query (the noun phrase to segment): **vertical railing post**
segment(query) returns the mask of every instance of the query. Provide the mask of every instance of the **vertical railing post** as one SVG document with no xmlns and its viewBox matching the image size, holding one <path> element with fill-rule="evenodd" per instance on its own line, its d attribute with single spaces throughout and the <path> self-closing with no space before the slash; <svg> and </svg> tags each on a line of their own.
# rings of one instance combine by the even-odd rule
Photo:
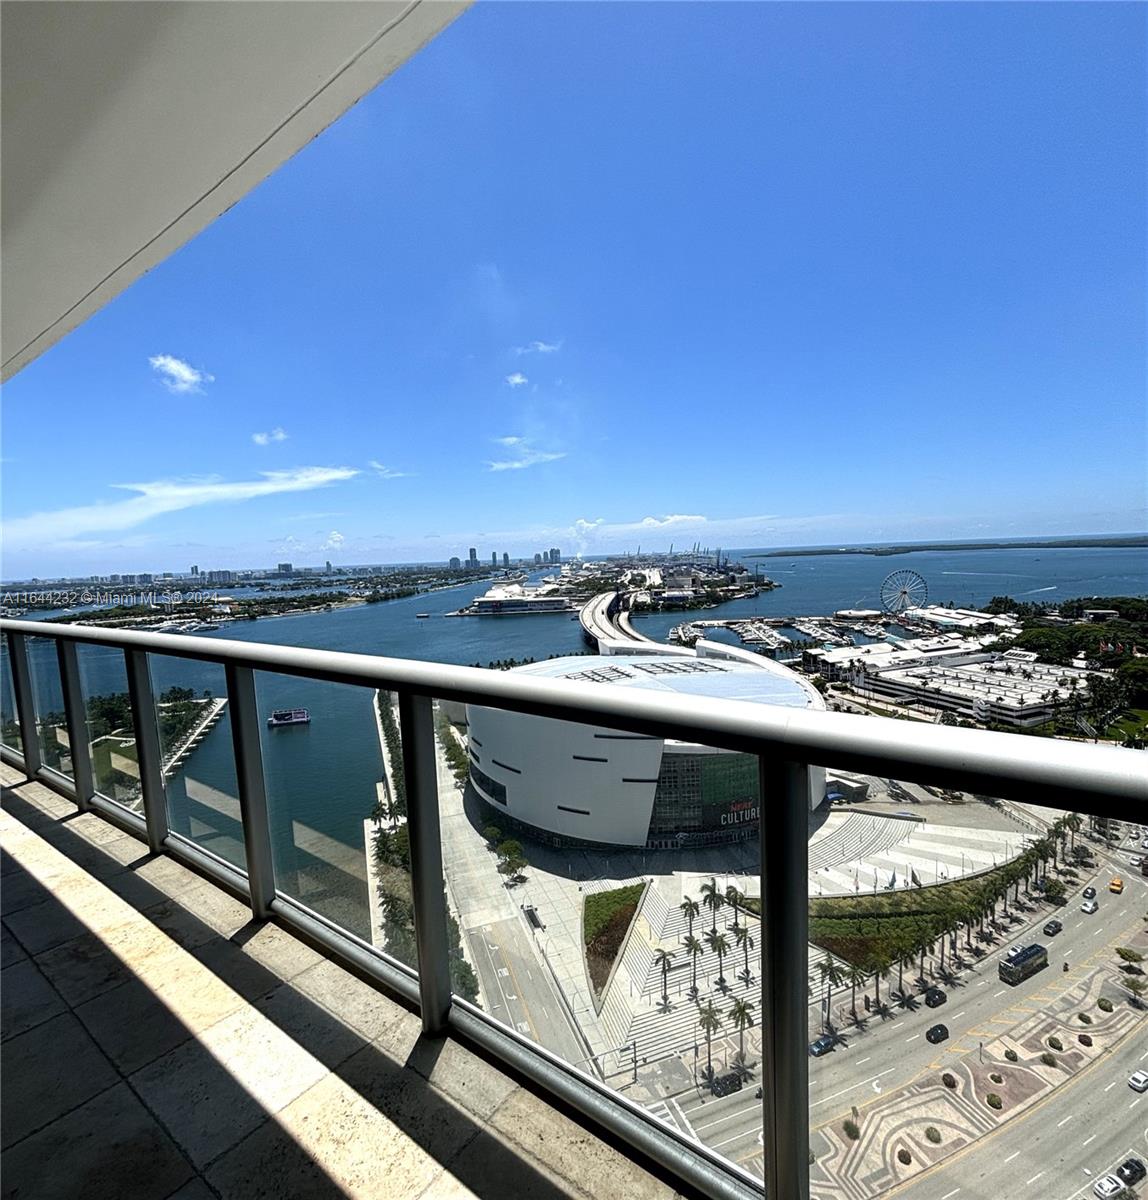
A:
<svg viewBox="0 0 1148 1200">
<path fill-rule="evenodd" d="M 126 648 L 124 652 L 136 744 L 137 758 L 149 849 L 154 853 L 160 853 L 169 831 L 168 826 L 165 787 L 162 775 L 162 748 L 150 674 L 147 651 Z"/>
<path fill-rule="evenodd" d="M 442 861 L 433 704 L 431 697 L 399 692 L 399 709 L 403 764 L 407 804 L 412 887 L 423 1032 L 434 1035 L 444 1031 L 451 1002 L 448 925 Z"/>
<path fill-rule="evenodd" d="M 808 977 L 808 855 L 810 772 L 807 764 L 761 757 L 759 761 L 759 812 L 762 901 L 761 927 L 763 1139 L 766 1196 L 771 1200 L 809 1200 L 808 1154 L 809 1130 L 807 1041 L 808 1035 L 807 981 Z"/>
<path fill-rule="evenodd" d="M 74 784 L 77 804 L 82 812 L 90 809 L 95 787 L 76 643 L 60 638 L 56 644 Z"/>
<path fill-rule="evenodd" d="M 252 911 L 255 918 L 264 919 L 271 914 L 271 903 L 275 897 L 275 881 L 254 674 L 251 669 L 228 662 L 225 667 L 228 704 Z"/>
<path fill-rule="evenodd" d="M 30 778 L 35 777 L 42 765 L 42 759 L 28 656 L 27 639 L 23 634 L 11 633 L 8 635 L 9 657 L 17 715 L 20 726 L 22 751 L 25 773 Z"/>
</svg>

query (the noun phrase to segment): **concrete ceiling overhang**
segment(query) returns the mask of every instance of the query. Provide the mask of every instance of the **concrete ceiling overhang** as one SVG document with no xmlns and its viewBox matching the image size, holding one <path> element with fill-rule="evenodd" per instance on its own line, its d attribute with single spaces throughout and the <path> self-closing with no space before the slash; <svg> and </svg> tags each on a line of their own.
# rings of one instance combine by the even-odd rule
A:
<svg viewBox="0 0 1148 1200">
<path fill-rule="evenodd" d="M 116 0 L 5 0 L 2 6 L 2 299 L 3 378 L 9 378 L 221 214 L 428 42 L 466 8 L 470 0 L 237 0 L 226 3 Z"/>
</svg>

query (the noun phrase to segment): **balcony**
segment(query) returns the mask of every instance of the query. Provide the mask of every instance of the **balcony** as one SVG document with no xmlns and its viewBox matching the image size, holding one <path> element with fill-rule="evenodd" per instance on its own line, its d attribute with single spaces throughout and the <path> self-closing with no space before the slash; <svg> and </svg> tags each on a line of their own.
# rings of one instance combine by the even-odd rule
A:
<svg viewBox="0 0 1148 1200">
<path fill-rule="evenodd" d="M 1131 751 L 719 700 L 682 704 L 678 697 L 423 663 L 219 640 L 4 620 L 4 816 L 5 1173 L 11 1194 L 78 1195 L 77 1179 L 99 1180 L 107 1195 L 136 1196 L 250 1195 L 603 1195 L 808 1196 L 810 1150 L 807 965 L 808 777 L 811 766 L 885 775 L 1123 820 L 1143 820 L 1148 782 L 1143 756 Z M 462 861 L 435 734 L 436 701 L 462 702 L 757 755 L 759 766 L 761 916 L 755 960 L 746 955 L 742 995 L 757 1009 L 754 1077 L 761 1090 L 761 1155 L 737 1162 L 662 1118 L 640 1087 L 637 1043 L 631 1080 L 628 1047 L 579 1046 L 580 1014 L 554 1014 L 552 1031 L 509 1019 L 510 985 L 477 1005 L 453 917 L 467 876 L 490 868 Z M 380 886 L 361 850 L 388 823 L 386 795 L 333 798 L 306 813 L 292 808 L 283 768 L 320 790 L 335 763 L 315 760 L 306 731 L 267 730 L 265 716 L 305 680 L 331 702 L 353 696 L 360 716 L 374 712 L 373 692 L 396 695 L 402 763 L 390 760 L 387 778 L 404 791 L 409 850 L 400 865 L 378 859 L 414 915 L 411 931 L 376 911 Z M 224 746 L 221 772 L 191 788 L 177 766 L 209 735 Z M 563 965 L 534 933 L 533 963 L 561 1002 Z M 340 803 L 359 825 L 357 862 L 336 819 Z M 369 738 L 385 739 L 367 715 Z"/>
</svg>

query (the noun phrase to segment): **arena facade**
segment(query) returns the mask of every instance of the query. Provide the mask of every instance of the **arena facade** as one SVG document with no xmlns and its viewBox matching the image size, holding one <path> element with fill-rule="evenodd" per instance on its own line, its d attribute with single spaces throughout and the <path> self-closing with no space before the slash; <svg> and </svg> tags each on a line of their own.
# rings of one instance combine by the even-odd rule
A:
<svg viewBox="0 0 1148 1200">
<path fill-rule="evenodd" d="M 696 744 L 627 733 L 476 706 L 467 706 L 470 777 L 474 789 L 492 811 L 492 820 L 554 845 L 642 847 L 653 849 L 680 849 L 743 840 L 757 834 L 759 819 L 757 757 Z M 700 643 L 696 653 L 668 652 L 565 657 L 517 668 L 522 674 L 671 692 L 688 702 L 691 697 L 710 697 L 801 708 L 824 708 L 822 698 L 807 680 L 766 658 L 716 643 Z M 820 805 L 825 793 L 824 770 L 811 769 L 810 808 Z"/>
</svg>

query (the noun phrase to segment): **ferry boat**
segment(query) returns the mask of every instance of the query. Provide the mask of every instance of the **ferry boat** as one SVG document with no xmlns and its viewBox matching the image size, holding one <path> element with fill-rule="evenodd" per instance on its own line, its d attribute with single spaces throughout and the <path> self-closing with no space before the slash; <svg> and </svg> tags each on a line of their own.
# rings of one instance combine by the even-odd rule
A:
<svg viewBox="0 0 1148 1200">
<path fill-rule="evenodd" d="M 276 727 L 303 724 L 309 724 L 311 719 L 309 710 L 303 708 L 275 710 L 267 719 L 267 727 Z"/>
<path fill-rule="evenodd" d="M 416 619 L 428 619 L 430 614 L 426 613 L 416 613 Z"/>
</svg>

